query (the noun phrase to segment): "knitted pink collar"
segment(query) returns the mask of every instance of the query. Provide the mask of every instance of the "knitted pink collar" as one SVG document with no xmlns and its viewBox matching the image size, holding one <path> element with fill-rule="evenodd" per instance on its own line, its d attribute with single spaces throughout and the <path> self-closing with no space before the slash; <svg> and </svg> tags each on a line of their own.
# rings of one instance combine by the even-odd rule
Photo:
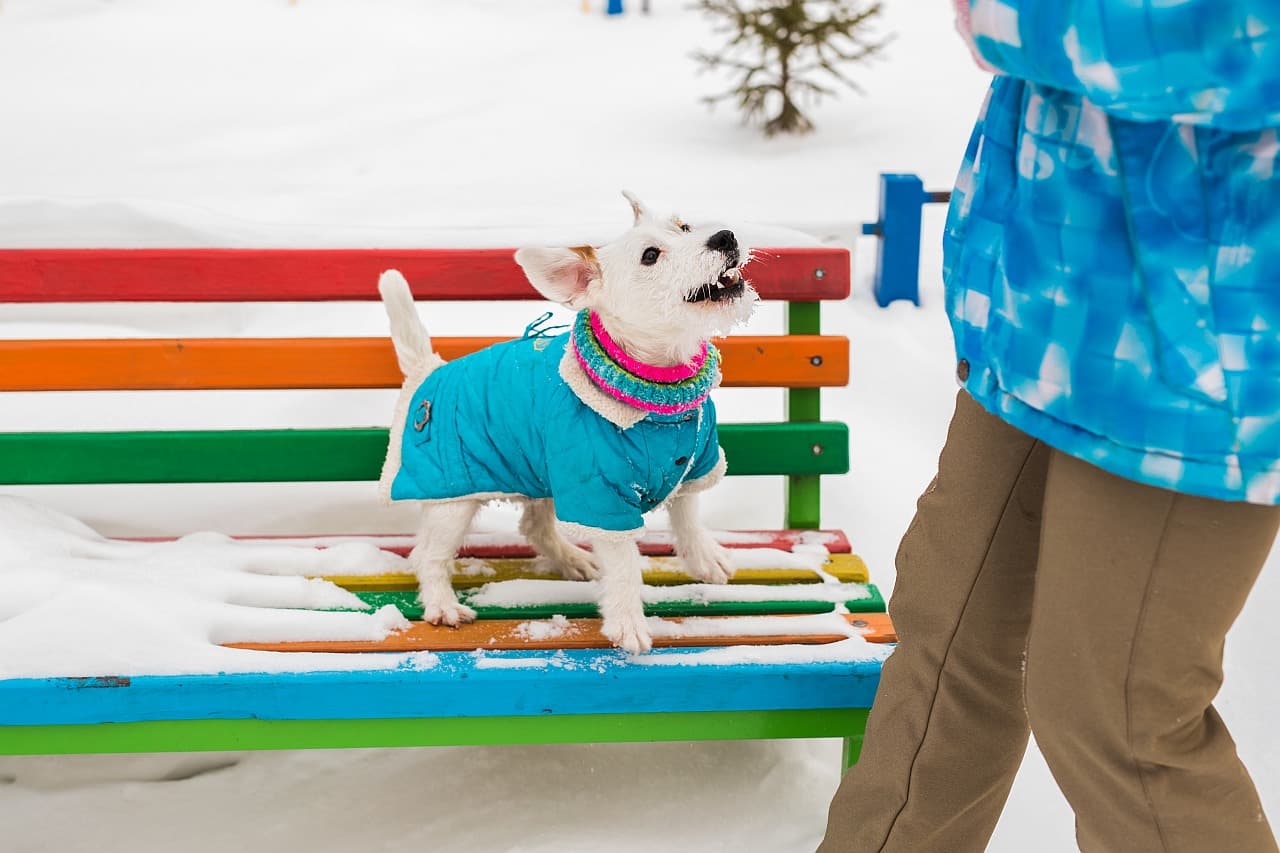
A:
<svg viewBox="0 0 1280 853">
<path fill-rule="evenodd" d="M 646 412 L 662 415 L 678 414 L 698 408 L 707 399 L 718 375 L 719 355 L 715 347 L 704 343 L 701 349 L 689 363 L 668 367 L 649 365 L 632 358 L 613 340 L 594 312 L 581 311 L 572 328 L 570 345 L 581 368 L 598 388 L 608 396 Z"/>
</svg>

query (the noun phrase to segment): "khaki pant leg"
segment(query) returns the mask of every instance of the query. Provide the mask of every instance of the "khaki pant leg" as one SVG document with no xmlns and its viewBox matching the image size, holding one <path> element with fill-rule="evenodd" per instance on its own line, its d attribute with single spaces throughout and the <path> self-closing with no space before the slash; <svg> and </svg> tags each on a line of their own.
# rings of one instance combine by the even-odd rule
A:
<svg viewBox="0 0 1280 853">
<path fill-rule="evenodd" d="M 847 774 L 834 799 L 820 853 L 846 853 L 948 851 L 983 851 L 1001 811 L 1029 738 L 1022 696 L 1022 663 L 1030 615 L 1048 448 L 982 410 L 968 395 L 961 392 L 934 483 L 919 500 L 917 514 L 898 551 L 897 581 L 889 609 L 901 641 L 884 668 L 859 762 Z"/>
<path fill-rule="evenodd" d="M 1212 702 L 1221 684 L 1224 637 L 1243 605 L 1269 551 L 1280 520 L 1280 508 L 1210 500 L 1140 485 L 1056 452 L 1051 460 L 1026 675 L 1027 705 L 1035 737 L 1057 781 L 1076 812 L 1078 841 L 1085 853 L 1274 853 L 1276 846 L 1251 781 Z"/>
</svg>

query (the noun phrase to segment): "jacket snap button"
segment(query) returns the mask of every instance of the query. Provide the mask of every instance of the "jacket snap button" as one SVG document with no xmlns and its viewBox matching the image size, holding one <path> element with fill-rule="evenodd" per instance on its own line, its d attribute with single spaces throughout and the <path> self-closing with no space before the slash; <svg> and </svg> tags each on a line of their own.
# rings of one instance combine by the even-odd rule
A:
<svg viewBox="0 0 1280 853">
<path fill-rule="evenodd" d="M 966 382 L 970 375 L 970 364 L 966 359 L 962 359 L 958 362 L 957 369 L 957 377 L 962 382 Z"/>
<path fill-rule="evenodd" d="M 675 459 L 675 464 L 681 466 L 685 465 L 688 461 L 688 457 L 683 456 Z"/>
</svg>

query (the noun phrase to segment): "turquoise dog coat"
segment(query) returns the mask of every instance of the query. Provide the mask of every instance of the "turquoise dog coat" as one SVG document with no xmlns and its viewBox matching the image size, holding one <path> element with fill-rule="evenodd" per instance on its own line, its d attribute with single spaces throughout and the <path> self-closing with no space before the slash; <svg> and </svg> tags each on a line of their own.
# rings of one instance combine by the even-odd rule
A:
<svg viewBox="0 0 1280 853">
<path fill-rule="evenodd" d="M 390 499 L 435 501 L 513 497 L 553 498 L 558 521 L 609 532 L 632 532 L 643 528 L 642 514 L 657 507 L 682 486 L 702 490 L 717 481 L 724 468 L 718 444 L 715 408 L 709 397 L 693 410 L 668 415 L 644 412 L 604 396 L 577 367 L 567 333 L 555 337 L 533 336 L 496 345 L 435 368 L 417 387 L 407 380 L 393 430 L 382 484 Z"/>
</svg>

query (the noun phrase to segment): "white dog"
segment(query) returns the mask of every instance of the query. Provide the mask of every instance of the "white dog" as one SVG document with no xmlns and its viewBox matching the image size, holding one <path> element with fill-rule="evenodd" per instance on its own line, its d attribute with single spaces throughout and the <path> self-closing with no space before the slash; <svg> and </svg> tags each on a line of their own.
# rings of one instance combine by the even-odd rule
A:
<svg viewBox="0 0 1280 853">
<path fill-rule="evenodd" d="M 708 340 L 749 319 L 759 298 L 738 271 L 750 256 L 729 230 L 695 229 L 676 218 L 655 219 L 630 195 L 636 225 L 620 238 L 600 248 L 522 249 L 514 257 L 541 295 L 579 311 L 571 331 L 552 338 L 532 328 L 524 338 L 495 346 L 447 364 L 433 352 L 404 278 L 392 270 L 379 283 L 404 381 L 381 483 L 385 500 L 420 500 L 424 515 L 410 562 L 418 578 L 425 620 L 452 625 L 475 619 L 474 612 L 458 602 L 450 582 L 450 569 L 473 517 L 484 502 L 495 499 L 524 501 L 521 533 L 570 580 L 601 577 L 603 632 L 616 644 L 636 654 L 652 648 L 641 599 L 643 560 L 634 542 L 643 528 L 642 513 L 668 504 L 678 552 L 690 576 L 702 582 L 725 583 L 733 573 L 729 556 L 698 520 L 697 494 L 718 482 L 726 467 L 716 438 L 715 409 L 707 394 L 720 381 L 718 354 Z M 564 538 L 562 530 L 589 540 L 595 560 Z"/>
</svg>

